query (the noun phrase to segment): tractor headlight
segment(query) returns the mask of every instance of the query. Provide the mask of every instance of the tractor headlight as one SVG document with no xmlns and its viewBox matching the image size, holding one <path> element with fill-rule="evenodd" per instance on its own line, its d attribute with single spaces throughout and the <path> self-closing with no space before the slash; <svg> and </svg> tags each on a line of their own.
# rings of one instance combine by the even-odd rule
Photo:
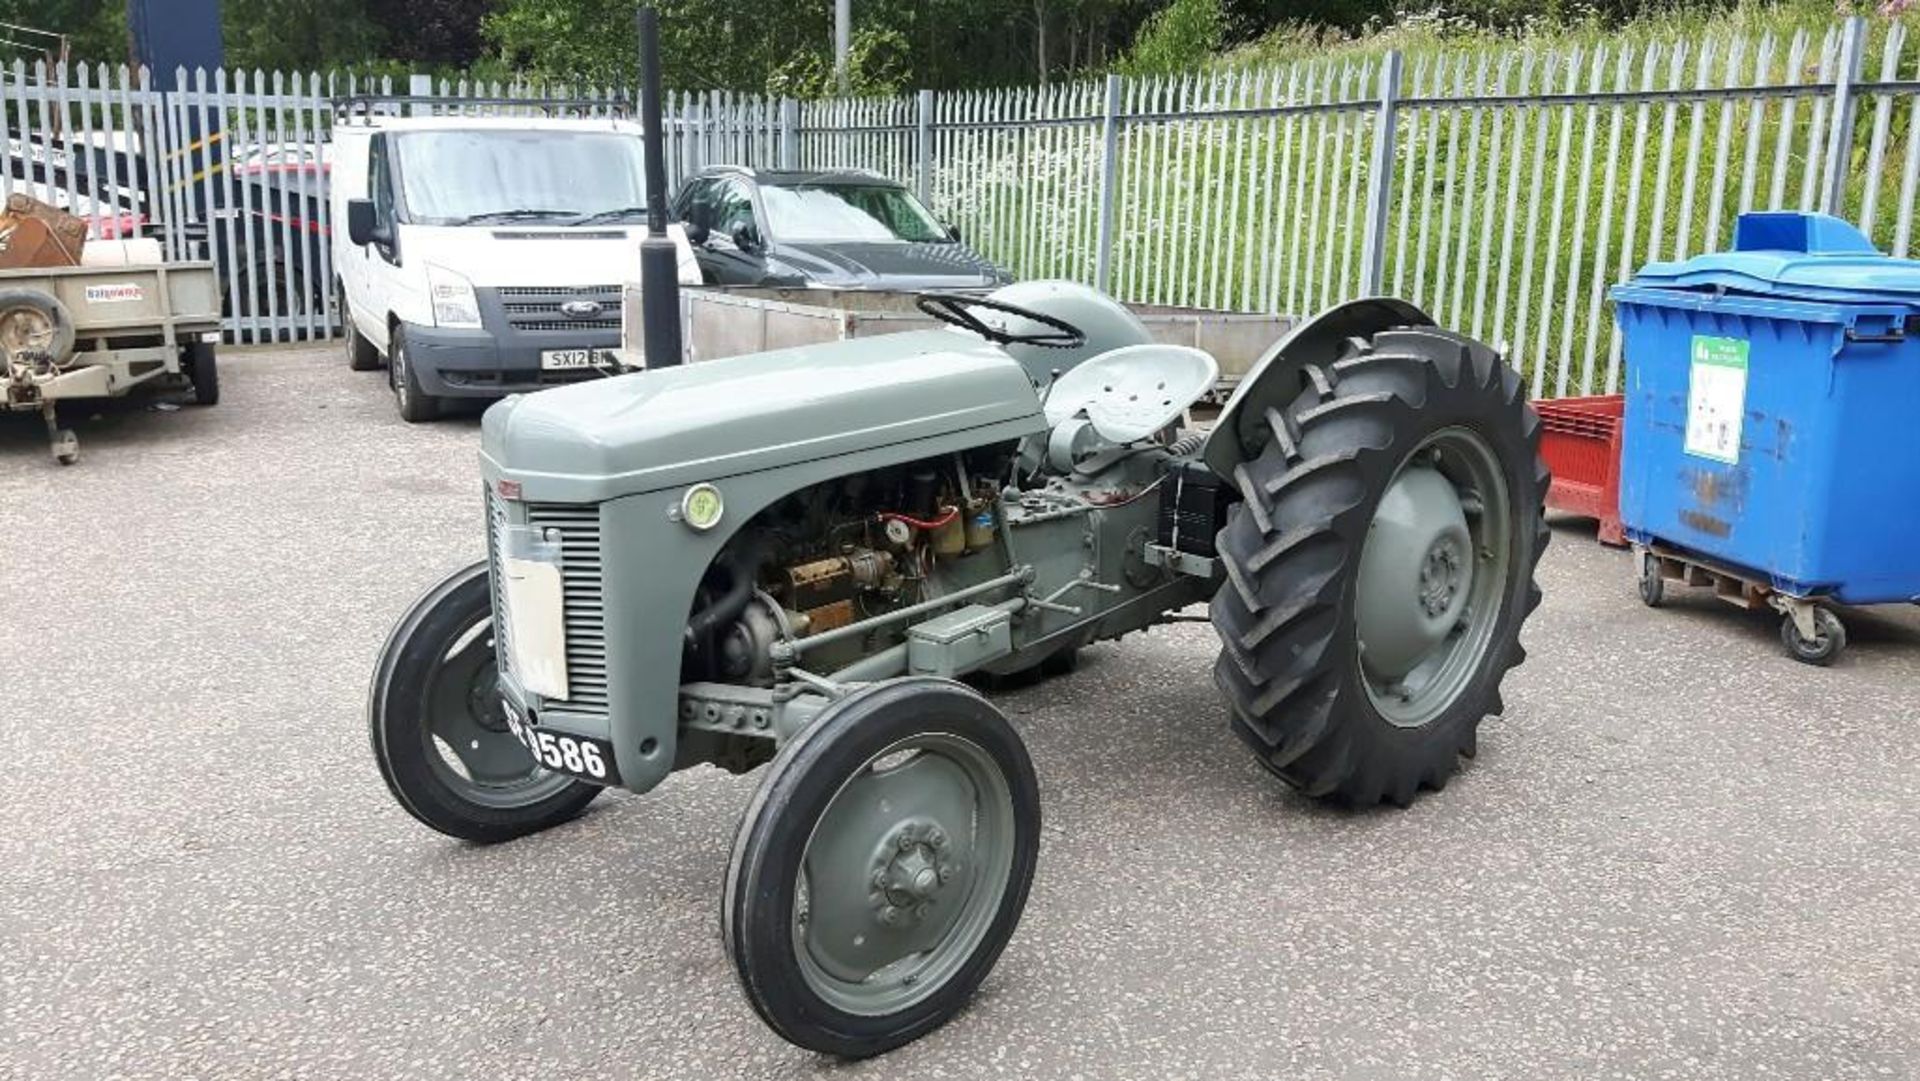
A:
<svg viewBox="0 0 1920 1081">
<path fill-rule="evenodd" d="M 435 325 L 445 328 L 479 328 L 482 324 L 473 284 L 464 276 L 444 267 L 428 264 L 426 268 Z"/>
</svg>

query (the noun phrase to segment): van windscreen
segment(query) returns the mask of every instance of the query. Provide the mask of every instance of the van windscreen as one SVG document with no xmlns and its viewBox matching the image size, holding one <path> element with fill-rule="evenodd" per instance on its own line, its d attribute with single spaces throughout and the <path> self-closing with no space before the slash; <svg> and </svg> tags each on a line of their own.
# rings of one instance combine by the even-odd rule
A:
<svg viewBox="0 0 1920 1081">
<path fill-rule="evenodd" d="M 639 135 L 609 131 L 486 128 L 405 132 L 395 140 L 401 186 L 409 221 L 440 225 L 546 221 L 562 224 L 589 217 L 607 220 L 629 210 L 637 220 L 644 212 L 644 155 Z"/>
</svg>

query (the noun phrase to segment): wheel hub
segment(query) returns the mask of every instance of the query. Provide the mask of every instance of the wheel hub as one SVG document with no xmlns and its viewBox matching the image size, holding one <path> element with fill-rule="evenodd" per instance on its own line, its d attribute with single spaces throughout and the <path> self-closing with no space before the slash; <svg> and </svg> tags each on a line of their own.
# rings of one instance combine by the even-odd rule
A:
<svg viewBox="0 0 1920 1081">
<path fill-rule="evenodd" d="M 500 696 L 497 672 L 494 665 L 488 664 L 476 671 L 468 686 L 467 695 L 468 709 L 475 723 L 483 730 L 494 733 L 503 733 L 509 730 L 506 720 L 506 704 Z"/>
<path fill-rule="evenodd" d="M 948 836 L 935 822 L 911 819 L 898 825 L 876 849 L 872 862 L 869 897 L 878 921 L 889 927 L 913 926 L 929 916 L 947 885 L 960 869 L 951 855 Z"/>
<path fill-rule="evenodd" d="M 1422 608 L 1429 617 L 1438 617 L 1452 606 L 1470 572 L 1452 537 L 1443 537 L 1430 548 L 1423 562 L 1420 577 L 1420 600 Z"/>
<path fill-rule="evenodd" d="M 1362 551 L 1353 600 L 1360 675 L 1373 708 L 1388 724 L 1418 728 L 1440 716 L 1472 686 L 1501 620 L 1509 578 L 1513 522 L 1507 484 L 1497 455 L 1482 436 L 1467 428 L 1445 428 L 1429 436 L 1401 465 L 1380 499 Z"/>
<path fill-rule="evenodd" d="M 1447 638 L 1463 616 L 1473 577 L 1472 543 L 1461 499 L 1453 485 L 1437 470 L 1424 464 L 1406 468 L 1383 495 L 1363 550 L 1357 602 L 1357 626 L 1365 667 L 1378 678 L 1397 679 L 1412 671 L 1437 646 Z"/>
<path fill-rule="evenodd" d="M 53 338 L 53 326 L 43 313 L 31 308 L 21 307 L 0 312 L 0 344 L 10 353 L 43 349 Z"/>
</svg>

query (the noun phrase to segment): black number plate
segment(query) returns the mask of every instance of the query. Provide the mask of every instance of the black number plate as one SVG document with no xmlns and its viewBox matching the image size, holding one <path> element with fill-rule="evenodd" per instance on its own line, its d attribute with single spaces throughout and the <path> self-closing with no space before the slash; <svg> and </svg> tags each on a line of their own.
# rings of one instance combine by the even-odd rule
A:
<svg viewBox="0 0 1920 1081">
<path fill-rule="evenodd" d="M 602 785 L 615 785 L 619 783 L 612 746 L 608 742 L 590 737 L 560 732 L 537 725 L 527 724 L 509 708 L 506 712 L 509 728 L 516 739 L 526 747 L 540 765 L 550 770 Z"/>
</svg>

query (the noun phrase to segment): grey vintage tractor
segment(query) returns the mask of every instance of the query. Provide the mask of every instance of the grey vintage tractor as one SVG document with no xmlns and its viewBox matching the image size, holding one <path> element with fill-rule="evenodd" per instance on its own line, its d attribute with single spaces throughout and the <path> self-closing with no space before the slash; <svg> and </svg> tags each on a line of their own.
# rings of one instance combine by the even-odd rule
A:
<svg viewBox="0 0 1920 1081">
<path fill-rule="evenodd" d="M 1038 854 L 1040 787 L 1018 733 L 966 676 L 1065 669 L 1088 643 L 1146 629 L 1206 601 L 1222 644 L 1213 670 L 1230 727 L 1287 784 L 1348 805 L 1402 804 L 1447 782 L 1493 712 L 1524 620 L 1540 598 L 1531 574 L 1546 541 L 1535 421 L 1518 376 L 1491 348 L 1438 328 L 1415 307 L 1382 298 L 1344 304 L 1299 327 L 1261 359 L 1205 435 L 1184 428 L 1187 406 L 1213 386 L 1215 363 L 1201 351 L 1157 344 L 1122 305 L 1082 285 L 1029 281 L 983 296 L 923 295 L 920 307 L 951 327 L 669 367 L 507 399 L 487 411 L 481 436 L 489 558 L 435 586 L 399 623 L 378 663 L 369 711 L 374 752 L 394 797 L 425 825 L 470 842 L 503 842 L 568 820 L 608 785 L 646 792 L 676 770 L 704 764 L 763 774 L 739 829 L 725 883 L 723 939 L 753 1008 L 785 1039 L 844 1057 L 875 1054 L 929 1032 L 958 1010 L 992 967 L 1021 915 Z"/>
</svg>

